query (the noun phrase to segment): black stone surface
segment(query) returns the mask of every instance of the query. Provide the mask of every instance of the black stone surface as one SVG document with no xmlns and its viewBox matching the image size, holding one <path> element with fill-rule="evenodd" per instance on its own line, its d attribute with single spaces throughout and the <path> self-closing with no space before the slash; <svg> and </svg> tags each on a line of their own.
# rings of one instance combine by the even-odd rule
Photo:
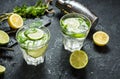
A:
<svg viewBox="0 0 120 79">
<path fill-rule="evenodd" d="M 92 11 L 99 17 L 99 22 L 97 26 L 92 30 L 90 32 L 86 40 L 82 49 L 82 50 L 86 51 L 89 57 L 89 62 L 85 69 L 78 70 L 74 69 L 70 66 L 69 61 L 70 52 L 64 50 L 62 42 L 62 36 L 60 32 L 60 29 L 59 20 L 62 15 L 60 11 L 54 6 L 56 0 L 54 0 L 53 4 L 53 8 L 54 8 L 56 12 L 55 15 L 50 17 L 52 22 L 50 26 L 48 27 L 51 33 L 51 37 L 48 50 L 47 50 L 46 54 L 46 58 L 44 63 L 37 66 L 33 66 L 27 65 L 25 61 L 23 59 L 22 54 L 17 44 L 13 46 L 14 51 L 4 51 L 0 50 L 0 64 L 4 65 L 6 67 L 6 71 L 2 76 L 1 74 L 0 79 L 119 79 L 120 77 L 120 52 L 120 34 L 120 1 L 118 0 L 75 0 L 80 2 L 86 6 Z M 32 5 L 34 4 L 36 0 L 0 0 L 0 13 L 9 12 L 17 5 L 22 5 L 23 3 L 27 3 L 28 5 Z M 102 47 L 98 47 L 93 44 L 92 38 L 92 34 L 98 30 L 102 30 L 108 33 L 110 37 L 110 40 L 107 46 Z M 0 29 L 7 26 L 9 24 L 5 23 L 0 25 Z M 4 28 L 5 31 L 8 28 Z"/>
</svg>

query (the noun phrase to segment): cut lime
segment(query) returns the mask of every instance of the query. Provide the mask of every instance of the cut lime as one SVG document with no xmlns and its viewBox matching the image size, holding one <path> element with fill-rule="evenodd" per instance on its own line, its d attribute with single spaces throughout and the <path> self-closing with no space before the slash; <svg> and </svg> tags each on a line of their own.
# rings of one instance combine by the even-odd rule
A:
<svg viewBox="0 0 120 79">
<path fill-rule="evenodd" d="M 17 14 L 13 13 L 15 14 L 10 15 L 8 19 L 8 23 L 11 28 L 16 29 L 17 29 L 23 26 L 23 20 L 21 16 Z"/>
<path fill-rule="evenodd" d="M 26 34 L 29 39 L 33 40 L 37 40 L 43 37 L 44 36 L 44 32 L 41 30 L 36 28 L 32 28 L 28 30 L 27 30 Z"/>
<path fill-rule="evenodd" d="M 74 34 L 72 34 L 69 36 L 76 38 L 82 38 L 86 36 L 85 34 L 80 33 L 76 34 L 78 33 Z"/>
<path fill-rule="evenodd" d="M 9 42 L 9 37 L 7 33 L 1 30 L 0 31 L 0 44 L 3 45 Z"/>
<path fill-rule="evenodd" d="M 88 61 L 88 57 L 86 53 L 87 52 L 85 52 L 81 50 L 77 50 L 73 52 L 70 56 L 70 60 L 69 60 L 72 67 L 76 69 L 80 69 L 85 67 L 87 65 Z"/>
<path fill-rule="evenodd" d="M 38 49 L 32 50 L 27 50 L 28 55 L 32 56 L 32 57 L 36 58 L 43 55 L 47 47 L 47 45 L 43 47 Z"/>
<path fill-rule="evenodd" d="M 6 69 L 4 66 L 0 65 L 0 74 L 4 73 Z"/>
<path fill-rule="evenodd" d="M 98 31 L 94 33 L 93 36 L 93 40 L 95 44 L 99 46 L 103 46 L 107 44 L 109 41 L 109 35 L 106 33 L 102 31 Z"/>
</svg>

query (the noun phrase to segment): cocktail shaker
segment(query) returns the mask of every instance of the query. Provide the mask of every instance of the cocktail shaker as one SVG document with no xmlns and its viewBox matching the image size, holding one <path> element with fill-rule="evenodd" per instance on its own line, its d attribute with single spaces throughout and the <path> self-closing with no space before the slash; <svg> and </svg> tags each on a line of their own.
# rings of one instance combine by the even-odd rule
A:
<svg viewBox="0 0 120 79">
<path fill-rule="evenodd" d="M 56 3 L 56 7 L 57 7 L 62 11 L 65 13 L 72 13 L 73 12 L 82 14 L 86 16 L 91 20 L 92 26 L 92 27 L 96 26 L 96 25 L 98 22 L 98 17 L 86 7 L 80 3 L 76 1 L 72 0 L 57 0 Z"/>
</svg>

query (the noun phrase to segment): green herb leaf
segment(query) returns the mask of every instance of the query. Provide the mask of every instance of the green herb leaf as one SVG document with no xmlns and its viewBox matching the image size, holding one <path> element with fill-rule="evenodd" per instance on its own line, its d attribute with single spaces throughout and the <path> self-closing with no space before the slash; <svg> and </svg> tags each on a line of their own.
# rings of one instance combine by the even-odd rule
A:
<svg viewBox="0 0 120 79">
<path fill-rule="evenodd" d="M 40 16 L 44 14 L 46 9 L 48 9 L 48 6 L 45 4 L 40 0 L 38 0 L 38 1 L 34 6 L 30 6 L 24 5 L 20 7 L 18 7 L 18 6 L 13 9 L 13 12 L 18 14 L 22 16 L 23 18 L 27 18 L 36 17 Z"/>
</svg>

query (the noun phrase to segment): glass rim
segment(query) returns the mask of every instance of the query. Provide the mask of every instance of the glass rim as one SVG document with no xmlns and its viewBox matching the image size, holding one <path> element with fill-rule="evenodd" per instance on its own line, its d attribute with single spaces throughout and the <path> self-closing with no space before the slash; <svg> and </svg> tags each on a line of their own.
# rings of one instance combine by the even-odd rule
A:
<svg viewBox="0 0 120 79">
<path fill-rule="evenodd" d="M 24 47 L 26 46 L 19 44 L 21 43 L 17 40 L 17 36 L 20 31 L 24 28 L 25 28 L 25 30 L 27 28 L 31 28 L 29 27 L 27 26 L 26 28 L 25 27 L 26 25 L 23 25 L 22 27 L 17 30 L 15 38 L 17 41 L 17 42 L 20 46 L 21 47 L 27 49 L 37 49 L 42 47 L 48 44 L 50 40 L 51 35 L 49 29 L 47 27 L 43 26 L 39 28 L 37 27 L 32 27 L 32 28 L 36 28 L 41 29 L 42 28 L 46 30 L 47 30 L 48 38 L 46 42 L 38 46 L 32 46 L 34 47 L 30 46 Z"/>
<path fill-rule="evenodd" d="M 90 29 L 92 25 L 92 24 L 91 20 L 85 15 L 81 13 L 68 13 L 64 15 L 60 18 L 60 26 L 61 24 L 61 19 L 62 21 L 64 17 L 71 15 L 78 15 L 86 19 L 90 22 Z"/>
<path fill-rule="evenodd" d="M 62 35 L 63 34 L 72 38 L 78 38 L 78 39 L 83 37 L 75 37 L 67 34 L 63 32 L 62 21 L 63 20 L 68 19 L 66 18 L 78 17 L 76 16 L 83 18 L 84 20 L 89 22 L 88 28 L 89 27 L 87 34 L 90 30 L 92 25 L 92 24 L 91 20 L 86 16 L 84 14 L 76 13 L 70 13 L 63 15 L 60 20 L 60 26 L 62 31 Z M 87 36 L 87 35 L 86 34 L 86 36 Z"/>
</svg>

